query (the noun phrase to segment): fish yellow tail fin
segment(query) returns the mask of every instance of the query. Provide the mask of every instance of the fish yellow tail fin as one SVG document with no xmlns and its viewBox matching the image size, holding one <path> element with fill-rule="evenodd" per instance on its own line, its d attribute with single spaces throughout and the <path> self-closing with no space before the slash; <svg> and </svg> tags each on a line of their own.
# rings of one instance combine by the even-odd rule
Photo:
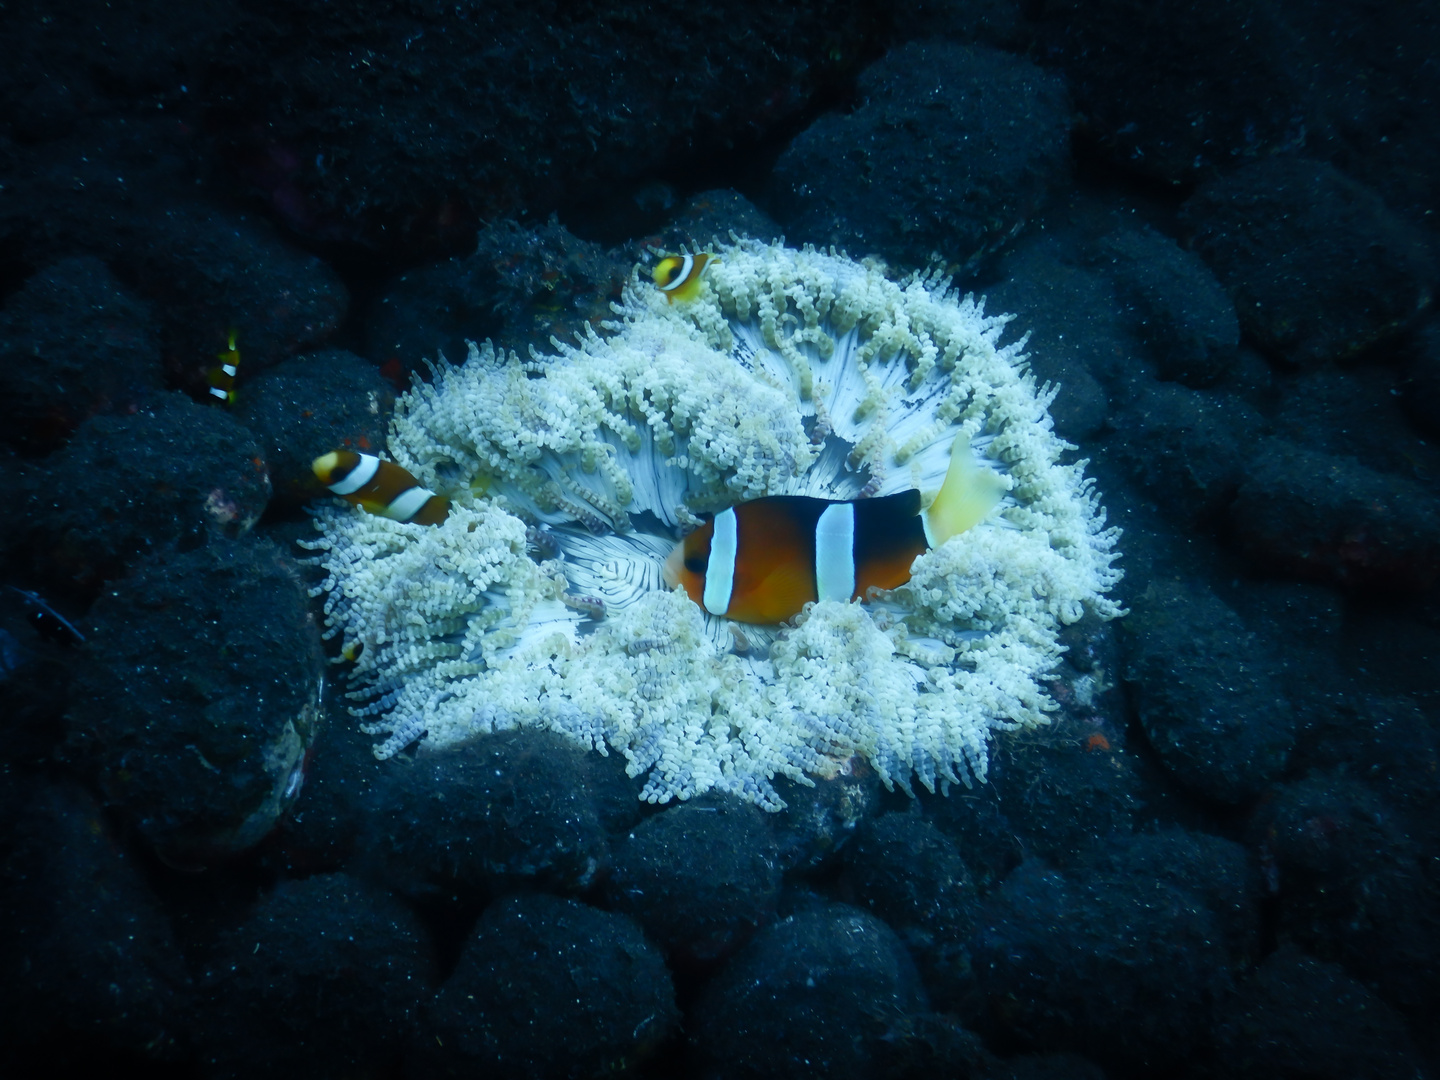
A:
<svg viewBox="0 0 1440 1080">
<path fill-rule="evenodd" d="M 976 462 L 968 437 L 962 434 L 955 438 L 946 475 L 941 487 L 922 515 L 926 538 L 930 548 L 936 548 L 952 537 L 966 531 L 983 520 L 1000 501 L 1007 489 L 1005 482 L 996 472 Z"/>
</svg>

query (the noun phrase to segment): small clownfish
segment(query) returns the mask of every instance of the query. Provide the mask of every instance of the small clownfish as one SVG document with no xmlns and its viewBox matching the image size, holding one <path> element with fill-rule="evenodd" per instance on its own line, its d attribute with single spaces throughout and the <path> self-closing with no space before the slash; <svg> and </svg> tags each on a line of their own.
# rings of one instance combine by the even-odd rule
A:
<svg viewBox="0 0 1440 1080">
<path fill-rule="evenodd" d="M 674 303 L 677 299 L 687 301 L 694 299 L 698 294 L 705 269 L 717 257 L 709 253 L 698 253 L 693 255 L 667 256 L 658 263 L 652 272 L 652 277 L 657 287 L 665 293 L 669 302 Z"/>
<path fill-rule="evenodd" d="M 380 460 L 377 456 L 345 450 L 336 450 L 316 458 L 311 466 L 318 479 L 337 495 L 369 512 L 398 521 L 426 525 L 441 524 L 448 515 L 449 501 L 425 488 L 406 470 L 393 462 Z"/>
<path fill-rule="evenodd" d="M 240 355 L 237 345 L 237 331 L 233 328 L 229 331 L 227 348 L 215 356 L 219 364 L 207 370 L 207 379 L 209 386 L 209 396 L 226 404 L 233 404 L 236 397 L 234 388 L 240 362 Z"/>
<path fill-rule="evenodd" d="M 976 462 L 966 437 L 956 437 L 944 482 L 930 505 L 922 509 L 921 491 L 913 489 L 882 497 L 841 502 L 802 496 L 767 496 L 725 510 L 679 542 L 664 562 L 662 574 L 668 587 L 683 586 L 689 597 L 711 614 L 746 623 L 775 624 L 798 614 L 805 604 L 819 600 L 865 599 L 869 588 L 893 589 L 908 582 L 915 557 L 978 524 L 999 502 L 1006 489 L 1000 476 Z"/>
</svg>

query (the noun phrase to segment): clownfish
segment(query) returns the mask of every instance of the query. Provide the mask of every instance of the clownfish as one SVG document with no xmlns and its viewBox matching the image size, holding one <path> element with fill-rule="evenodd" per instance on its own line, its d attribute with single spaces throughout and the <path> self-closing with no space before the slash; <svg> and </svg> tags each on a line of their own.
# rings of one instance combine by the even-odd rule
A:
<svg viewBox="0 0 1440 1080">
<path fill-rule="evenodd" d="M 711 614 L 746 623 L 775 624 L 798 614 L 807 602 L 864 599 L 870 588 L 893 589 L 908 582 L 915 557 L 978 524 L 999 502 L 1007 487 L 998 474 L 976 462 L 966 437 L 956 438 L 944 482 L 931 503 L 923 508 L 920 490 L 912 489 L 882 497 L 843 502 L 803 496 L 767 496 L 726 509 L 678 543 L 664 562 L 662 575 L 668 587 L 683 586 L 689 597 Z"/>
<path fill-rule="evenodd" d="M 694 255 L 667 256 L 658 263 L 652 272 L 652 277 L 657 287 L 665 293 L 669 302 L 673 303 L 677 300 L 691 301 L 699 292 L 701 280 L 706 268 L 717 257 L 709 253 L 698 253 Z"/>
<path fill-rule="evenodd" d="M 207 376 L 210 397 L 226 404 L 233 404 L 236 397 L 234 388 L 240 362 L 240 355 L 237 345 L 237 332 L 233 328 L 229 331 L 227 348 L 216 356 L 219 364 L 208 369 Z"/>
<path fill-rule="evenodd" d="M 346 450 L 336 450 L 316 458 L 312 464 L 314 475 L 334 493 L 371 513 L 398 521 L 426 525 L 441 524 L 448 515 L 450 501 L 425 488 L 406 470 L 397 464 L 372 455 Z"/>
</svg>

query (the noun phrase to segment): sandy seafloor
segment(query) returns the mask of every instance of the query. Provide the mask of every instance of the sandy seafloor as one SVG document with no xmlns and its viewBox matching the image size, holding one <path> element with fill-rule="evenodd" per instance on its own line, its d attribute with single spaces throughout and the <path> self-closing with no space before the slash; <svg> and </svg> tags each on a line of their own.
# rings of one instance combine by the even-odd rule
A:
<svg viewBox="0 0 1440 1080">
<path fill-rule="evenodd" d="M 1440 8 L 1317 0 L 913 0 L 801 4 L 88 2 L 0 4 L 0 439 L 10 486 L 0 530 L 0 1057 L 5 1075 L 291 1076 L 1426 1077 L 1440 1069 L 1440 326 L 1433 318 L 1440 198 Z M 649 807 L 617 755 L 584 754 L 555 735 L 510 731 L 444 755 L 417 746 L 381 763 L 349 714 L 305 554 L 314 456 L 338 445 L 381 448 L 395 395 L 438 349 L 458 360 L 468 338 L 525 350 L 602 321 L 636 264 L 731 233 L 879 257 L 895 275 L 938 266 L 1024 332 L 1036 376 L 1062 386 L 1051 412 L 1122 529 L 1124 619 L 1068 627 L 1050 726 L 993 740 L 988 783 L 941 796 L 887 791 L 862 759 L 812 790 L 781 780 L 781 814 L 719 796 Z M 208 371 L 233 343 L 240 360 L 233 403 L 213 401 Z"/>
</svg>

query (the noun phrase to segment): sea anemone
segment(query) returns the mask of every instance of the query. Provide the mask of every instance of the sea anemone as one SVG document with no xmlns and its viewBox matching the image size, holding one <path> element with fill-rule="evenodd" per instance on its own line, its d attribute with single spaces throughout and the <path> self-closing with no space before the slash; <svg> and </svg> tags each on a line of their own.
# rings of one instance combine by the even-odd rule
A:
<svg viewBox="0 0 1440 1080">
<path fill-rule="evenodd" d="M 495 730 L 540 724 L 601 752 L 622 752 L 652 803 L 725 789 L 772 811 L 784 806 L 771 781 L 780 774 L 807 785 L 863 755 L 887 785 L 936 787 L 985 778 L 989 732 L 1042 724 L 1054 704 L 1040 684 L 1059 660 L 1058 629 L 1090 612 L 1113 618 L 1117 529 L 1109 528 L 1081 463 L 1060 463 L 1071 447 L 1054 434 L 1047 408 L 1056 391 L 1028 374 L 1021 341 L 998 344 L 1008 316 L 991 316 L 935 274 L 891 281 L 880 266 L 836 254 L 743 241 L 717 249 L 696 297 L 675 303 L 635 272 L 604 331 L 530 361 L 474 344 L 459 367 L 444 362 L 397 403 L 389 454 L 428 488 L 451 498 L 451 513 L 439 526 L 408 525 L 339 505 L 316 512 L 328 623 L 354 662 L 352 694 L 383 759 L 416 741 L 439 750 Z M 853 602 L 820 601 L 781 626 L 740 625 L 713 615 L 662 581 L 662 563 L 678 539 L 708 514 L 758 497 L 799 494 L 843 501 L 940 486 L 957 436 L 1003 480 L 1007 494 L 984 521 L 915 559 L 908 584 Z"/>
</svg>

